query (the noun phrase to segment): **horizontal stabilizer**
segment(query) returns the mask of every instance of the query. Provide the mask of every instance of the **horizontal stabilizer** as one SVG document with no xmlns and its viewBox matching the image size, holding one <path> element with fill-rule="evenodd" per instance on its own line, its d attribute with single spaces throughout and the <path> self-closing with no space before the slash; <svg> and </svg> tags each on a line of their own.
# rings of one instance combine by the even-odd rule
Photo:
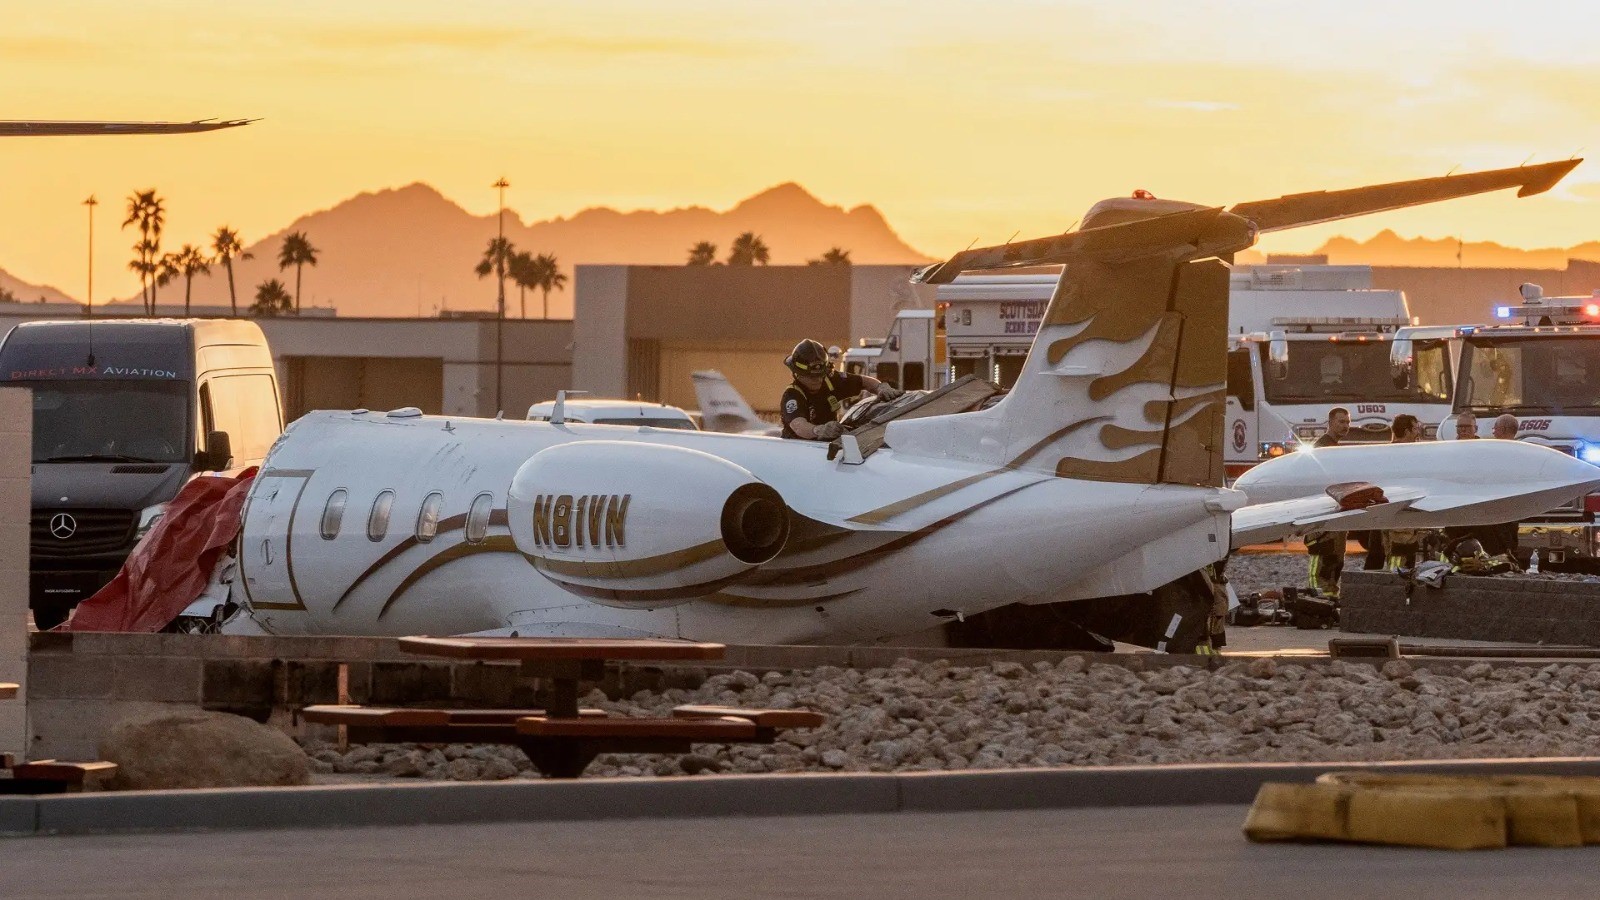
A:
<svg viewBox="0 0 1600 900">
<path fill-rule="evenodd" d="M 1312 192 L 1238 204 L 1228 211 L 1253 221 L 1261 232 L 1281 230 L 1516 187 L 1520 198 L 1548 191 L 1583 160 L 1572 159 L 1552 163 L 1391 183 L 1338 191 Z"/>
<path fill-rule="evenodd" d="M 1174 212 L 1172 201 L 1149 201 L 1148 212 L 1134 219 L 1026 241 L 967 250 L 916 272 L 911 280 L 918 283 L 949 284 L 962 272 L 1069 263 L 1075 260 L 1120 261 L 1156 255 L 1223 256 L 1253 245 L 1258 234 L 1517 187 L 1520 198 L 1549 190 L 1583 160 L 1573 159 L 1558 162 L 1390 183 L 1337 191 L 1317 191 L 1237 204 L 1230 209 L 1198 206 Z M 1122 201 L 1107 201 L 1118 205 L 1118 217 L 1137 214 L 1138 207 Z"/>
</svg>

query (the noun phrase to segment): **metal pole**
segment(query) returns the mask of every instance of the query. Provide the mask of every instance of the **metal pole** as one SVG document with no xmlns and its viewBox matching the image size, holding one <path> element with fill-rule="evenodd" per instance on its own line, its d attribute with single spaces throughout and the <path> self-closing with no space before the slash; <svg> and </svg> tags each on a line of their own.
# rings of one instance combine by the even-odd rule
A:
<svg viewBox="0 0 1600 900">
<path fill-rule="evenodd" d="M 85 308 L 85 316 L 92 316 L 93 288 L 93 221 L 94 207 L 99 203 L 92 194 L 83 203 L 88 209 L 88 245 L 87 268 L 87 292 Z"/>
<path fill-rule="evenodd" d="M 505 315 L 504 266 L 503 244 L 504 238 L 504 191 L 510 185 L 506 178 L 502 177 L 492 186 L 499 190 L 498 237 L 501 243 L 497 250 L 500 255 L 496 262 L 496 270 L 498 289 L 496 327 L 496 355 L 495 359 L 496 379 L 495 383 L 496 411 L 497 415 L 504 412 L 503 395 L 503 324 Z"/>
</svg>

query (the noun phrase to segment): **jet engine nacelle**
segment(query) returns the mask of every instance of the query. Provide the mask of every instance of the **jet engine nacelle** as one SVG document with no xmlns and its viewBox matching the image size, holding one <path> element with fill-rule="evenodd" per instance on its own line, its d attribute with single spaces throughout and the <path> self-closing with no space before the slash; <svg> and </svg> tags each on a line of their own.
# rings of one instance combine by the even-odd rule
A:
<svg viewBox="0 0 1600 900">
<path fill-rule="evenodd" d="M 706 595 L 747 575 L 782 551 L 789 532 L 789 510 L 778 492 L 739 465 L 697 450 L 665 445 L 615 441 L 580 441 L 545 448 L 518 468 L 509 491 L 508 520 L 516 544 L 542 574 L 581 596 L 628 606 L 661 605 Z"/>
</svg>

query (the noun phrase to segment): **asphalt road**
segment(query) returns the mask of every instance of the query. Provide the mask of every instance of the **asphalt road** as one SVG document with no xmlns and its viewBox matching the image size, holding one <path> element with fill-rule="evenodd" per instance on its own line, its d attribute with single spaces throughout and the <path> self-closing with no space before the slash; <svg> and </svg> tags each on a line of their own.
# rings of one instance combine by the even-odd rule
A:
<svg viewBox="0 0 1600 900">
<path fill-rule="evenodd" d="M 1463 853 L 1326 845 L 1251 845 L 1241 835 L 1244 806 L 977 813 L 560 823 L 13 839 L 0 842 L 0 895 L 7 897 L 368 897 L 396 900 L 409 897 L 730 898 L 864 897 L 869 898 L 997 897 L 1012 900 L 1035 897 L 1208 898 L 1291 896 L 1296 899 L 1367 897 L 1593 897 L 1600 893 L 1600 848 Z"/>
</svg>

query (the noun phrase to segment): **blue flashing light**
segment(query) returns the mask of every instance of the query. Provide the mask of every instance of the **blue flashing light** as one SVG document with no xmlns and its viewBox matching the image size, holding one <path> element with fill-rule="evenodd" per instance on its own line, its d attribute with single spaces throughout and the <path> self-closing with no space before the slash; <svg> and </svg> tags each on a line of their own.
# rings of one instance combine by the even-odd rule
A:
<svg viewBox="0 0 1600 900">
<path fill-rule="evenodd" d="M 1600 444 L 1584 442 L 1578 445 L 1576 454 L 1578 458 L 1585 462 L 1595 465 L 1600 465 Z"/>
<path fill-rule="evenodd" d="M 1511 314 L 1511 307 L 1507 306 L 1497 306 L 1495 309 L 1495 314 L 1497 318 L 1504 319 L 1510 318 Z"/>
</svg>

